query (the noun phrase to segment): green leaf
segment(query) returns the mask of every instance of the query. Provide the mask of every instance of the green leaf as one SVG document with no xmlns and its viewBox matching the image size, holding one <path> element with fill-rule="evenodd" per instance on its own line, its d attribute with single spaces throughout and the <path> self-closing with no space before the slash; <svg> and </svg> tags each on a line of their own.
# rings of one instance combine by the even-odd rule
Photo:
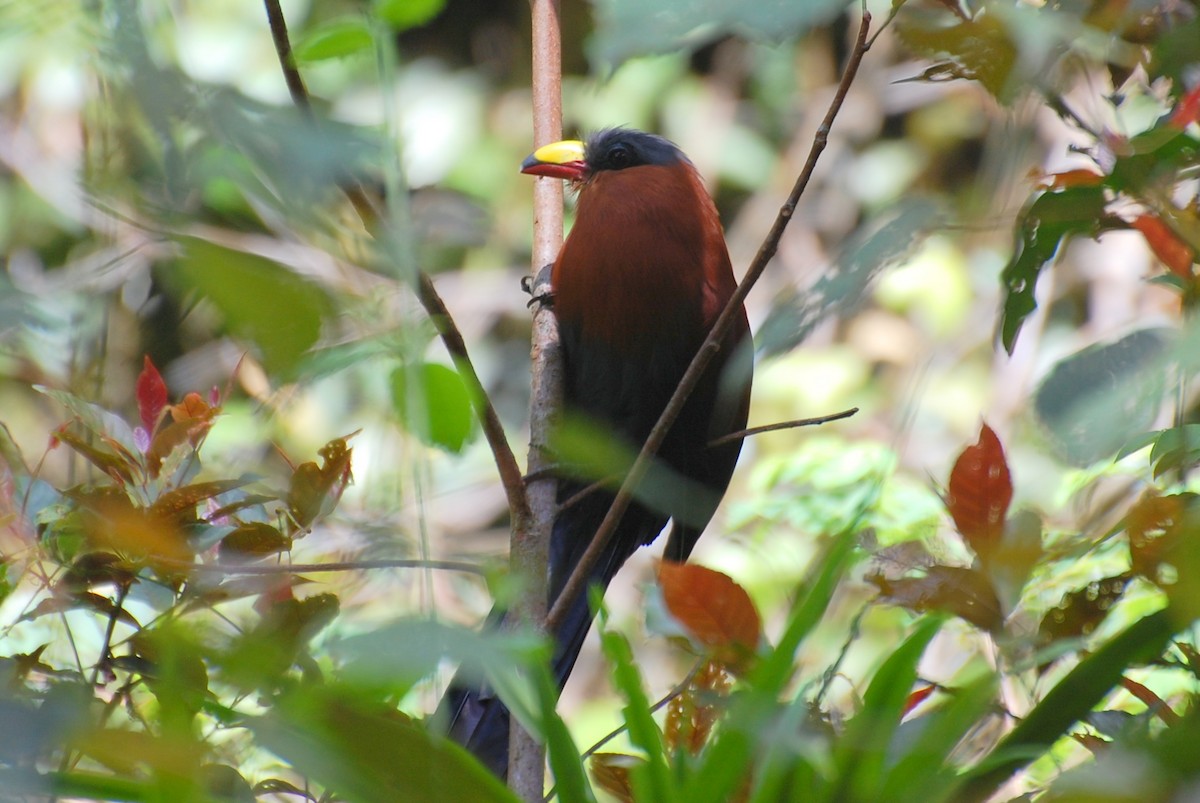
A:
<svg viewBox="0 0 1200 803">
<path fill-rule="evenodd" d="M 884 211 L 858 230 L 838 255 L 835 265 L 801 295 L 786 297 L 774 307 L 756 336 L 758 347 L 766 354 L 780 353 L 795 347 L 823 320 L 849 313 L 867 297 L 867 289 L 878 274 L 911 253 L 937 224 L 940 217 L 938 205 L 925 197 L 903 200 Z"/>
<path fill-rule="evenodd" d="M 556 712 L 559 690 L 547 667 L 542 665 L 535 674 L 542 734 L 546 744 L 548 761 L 554 777 L 557 800 L 593 803 L 595 797 L 580 758 L 580 753 L 564 721 Z"/>
<path fill-rule="evenodd" d="M 374 8 L 376 14 L 396 31 L 401 31 L 427 24 L 435 18 L 443 9 L 445 5 L 445 0 L 375 0 Z"/>
<path fill-rule="evenodd" d="M 1180 427 L 1174 427 L 1155 434 L 1149 462 L 1154 466 L 1154 477 L 1157 478 L 1169 471 L 1184 467 L 1191 467 L 1200 462 L 1200 424 L 1186 424 Z"/>
<path fill-rule="evenodd" d="M 809 701 L 802 696 L 794 699 L 786 706 L 778 706 L 771 700 L 764 700 L 763 710 L 778 707 L 780 714 L 769 730 L 756 728 L 760 735 L 755 761 L 754 784 L 749 803 L 775 803 L 788 800 L 805 801 L 819 797 L 827 785 L 807 756 L 801 739 L 797 739 L 796 735 L 812 731 L 811 720 L 813 716 Z M 744 763 L 731 766 L 737 771 L 729 787 L 730 793 L 745 775 Z M 732 715 L 740 716 L 743 700 L 739 697 Z"/>
<path fill-rule="evenodd" d="M 623 711 L 631 742 L 645 753 L 647 761 L 630 771 L 639 800 L 654 801 L 664 803 L 675 799 L 662 733 L 653 719 L 649 700 L 645 693 L 640 672 L 634 664 L 632 650 L 627 639 L 622 634 L 606 629 L 607 616 L 600 605 L 600 634 L 602 651 L 612 667 L 613 682 L 627 701 Z"/>
<path fill-rule="evenodd" d="M 640 0 L 599 0 L 595 4 L 596 34 L 588 49 L 592 60 L 615 65 L 633 56 L 696 48 L 731 32 L 776 42 L 799 35 L 811 27 L 827 21 L 848 5 L 845 0 L 760 0 L 748 3 L 743 0 L 661 0 L 651 3 Z"/>
<path fill-rule="evenodd" d="M 964 801 L 985 801 L 1013 774 L 1043 754 L 1077 722 L 1082 719 L 1115 688 L 1127 667 L 1134 663 L 1150 661 L 1160 656 L 1177 630 L 1187 626 L 1187 622 L 1177 621 L 1170 608 L 1145 616 L 1083 660 L 1038 703 L 971 774 L 965 789 L 956 799 Z"/>
<path fill-rule="evenodd" d="M 896 803 L 936 803 L 953 799 L 963 776 L 950 761 L 954 749 L 970 731 L 980 725 L 995 705 L 999 678 L 989 673 L 978 680 L 949 694 L 947 702 L 930 713 L 903 724 L 896 730 L 893 747 L 900 746 L 902 753 L 889 770 L 879 798 Z"/>
<path fill-rule="evenodd" d="M 394 408 L 405 427 L 423 442 L 456 453 L 462 450 L 473 430 L 474 420 L 470 393 L 460 375 L 453 369 L 437 363 L 425 363 L 416 367 L 401 367 L 392 372 L 391 381 Z"/>
<path fill-rule="evenodd" d="M 450 801 L 517 801 L 510 791 L 457 744 L 432 736 L 428 731 L 393 708 L 378 703 L 350 687 L 312 685 L 294 690 L 278 698 L 270 714 L 249 721 L 249 727 L 263 744 L 322 785 L 338 791 L 339 798 L 362 803 L 381 803 L 401 800 L 411 803 Z"/>
<path fill-rule="evenodd" d="M 917 668 L 926 647 L 942 626 L 942 617 L 928 617 L 920 622 L 912 635 L 888 657 L 873 678 L 864 696 L 861 710 L 847 724 L 845 732 L 838 741 L 834 756 L 836 779 L 830 799 L 840 801 L 874 801 L 886 799 L 880 795 L 887 752 L 893 734 L 900 723 L 907 700 L 917 676 Z"/>
<path fill-rule="evenodd" d="M 1078 466 L 1085 466 L 1100 460 L 1111 459 L 1124 444 L 1153 424 L 1161 406 L 1167 372 L 1165 365 L 1172 333 L 1159 329 L 1142 329 L 1134 332 L 1115 342 L 1093 345 L 1057 363 L 1035 392 L 1034 409 L 1047 437 L 1065 459 Z"/>
<path fill-rule="evenodd" d="M 342 676 L 358 684 L 387 688 L 400 697 L 419 680 L 432 674 L 445 659 L 458 664 L 460 675 L 468 681 L 493 688 L 517 719 L 536 733 L 538 728 L 536 693 L 522 667 L 530 662 L 546 660 L 544 641 L 532 634 L 509 630 L 486 629 L 482 633 L 421 618 L 409 618 L 396 621 L 371 632 L 346 638 L 333 644 L 331 650 L 344 667 Z"/>
<path fill-rule="evenodd" d="M 853 562 L 856 540 L 851 529 L 836 536 L 827 547 L 814 573 L 799 590 L 787 626 L 776 647 L 759 665 L 750 676 L 750 685 L 772 695 L 780 694 L 792 675 L 795 653 L 803 641 L 823 617 L 841 577 Z"/>
<path fill-rule="evenodd" d="M 747 690 L 737 695 L 727 721 L 717 732 L 715 740 L 702 754 L 702 763 L 688 781 L 679 798 L 690 801 L 720 803 L 734 795 L 757 751 L 765 750 L 760 743 L 766 733 L 779 732 L 782 725 L 774 721 L 779 709 L 777 701 L 793 675 L 796 653 L 803 641 L 821 620 L 844 573 L 854 561 L 856 540 L 853 527 L 831 539 L 812 574 L 797 591 L 789 619 L 777 646 L 767 654 L 747 679 Z M 779 777 L 777 757 L 770 753 L 772 762 L 771 777 L 761 779 L 760 796 L 785 780 Z M 789 753 L 784 760 L 790 759 L 795 771 L 794 777 L 814 777 L 807 762 L 797 755 Z M 783 723 L 804 712 L 792 710 L 781 718 Z M 808 791 L 816 794 L 810 783 Z"/>
<path fill-rule="evenodd" d="M 294 55 L 299 62 L 313 62 L 344 57 L 370 49 L 373 43 L 370 29 L 361 18 L 343 18 L 328 21 L 307 32 L 294 47 Z"/>
<path fill-rule="evenodd" d="M 1001 281 L 1006 291 L 1001 324 L 1001 340 L 1006 350 L 1011 354 L 1021 327 L 1028 316 L 1036 310 L 1035 289 L 1041 270 L 1057 253 L 1064 240 L 1071 236 L 1081 234 L 1093 236 L 1113 224 L 1102 221 L 1106 203 L 1106 189 L 1102 186 L 1084 186 L 1043 193 L 1028 208 L 1019 221 L 1014 257 L 1002 272 Z"/>
<path fill-rule="evenodd" d="M 35 384 L 34 389 L 61 404 L 77 419 L 84 428 L 101 440 L 108 439 L 115 442 L 131 456 L 141 455 L 141 450 L 137 447 L 133 431 L 125 420 L 103 408 L 68 392 L 53 389 Z"/>
<path fill-rule="evenodd" d="M 161 799 L 150 781 L 115 776 L 85 771 L 52 772 L 42 775 L 31 769 L 6 768 L 0 768 L 0 787 L 15 800 L 48 797 L 65 797 L 76 799 L 141 802 Z"/>
<path fill-rule="evenodd" d="M 210 301 L 221 314 L 228 329 L 238 336 L 251 341 L 256 345 L 268 370 L 289 377 L 302 357 L 318 340 L 323 324 L 332 312 L 331 300 L 321 288 L 271 260 L 193 237 L 179 237 L 184 257 L 167 276 L 169 283 L 178 288 L 193 290 Z"/>
</svg>

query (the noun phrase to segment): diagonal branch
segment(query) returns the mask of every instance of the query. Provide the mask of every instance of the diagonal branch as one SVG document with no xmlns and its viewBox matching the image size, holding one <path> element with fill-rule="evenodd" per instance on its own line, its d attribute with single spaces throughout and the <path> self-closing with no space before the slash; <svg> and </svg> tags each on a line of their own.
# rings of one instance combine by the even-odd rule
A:
<svg viewBox="0 0 1200 803">
<path fill-rule="evenodd" d="M 428 273 L 417 270 L 416 275 L 416 296 L 431 320 L 454 364 L 470 390 L 471 402 L 493 455 L 513 520 L 518 523 L 527 520 L 529 511 L 521 470 L 509 444 L 498 415 L 478 376 L 461 333 Z M 284 16 L 278 0 L 264 0 L 269 24 L 277 55 L 294 104 L 315 124 L 309 95 L 295 63 Z M 376 226 L 386 225 L 388 217 L 380 213 L 373 201 L 356 183 L 340 187 L 370 232 Z"/>
<path fill-rule="evenodd" d="M 853 81 L 862 59 L 869 47 L 867 40 L 871 19 L 871 14 L 864 9 L 857 37 L 831 104 L 817 131 L 806 162 L 752 263 L 692 361 L 626 477 L 601 525 L 546 618 L 545 629 L 551 631 L 559 624 L 574 600 L 583 590 L 592 568 L 614 535 L 618 523 L 632 501 L 632 490 L 642 481 L 667 433 L 705 369 L 720 349 L 720 344 L 732 325 L 746 297 L 776 252 L 781 238 L 810 179 L 819 157 L 827 145 L 829 132 Z"/>
</svg>

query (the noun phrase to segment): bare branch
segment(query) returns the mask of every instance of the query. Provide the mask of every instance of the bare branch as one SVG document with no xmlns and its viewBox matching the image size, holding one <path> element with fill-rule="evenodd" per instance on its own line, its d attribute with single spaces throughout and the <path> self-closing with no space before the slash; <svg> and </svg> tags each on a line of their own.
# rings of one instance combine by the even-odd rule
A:
<svg viewBox="0 0 1200 803">
<path fill-rule="evenodd" d="M 160 558 L 157 562 L 169 567 L 189 571 L 199 571 L 207 574 L 252 575 L 302 574 L 400 568 L 427 569 L 467 573 L 483 576 L 488 572 L 478 564 L 464 561 L 407 559 L 381 559 L 318 563 L 298 563 L 261 565 L 249 564 L 198 564 L 185 561 L 167 561 Z"/>
<path fill-rule="evenodd" d="M 529 516 L 514 522 L 510 547 L 510 564 L 515 575 L 524 579 L 524 590 L 510 616 L 512 626 L 537 625 L 543 621 L 547 605 L 546 583 L 550 538 L 556 513 L 557 481 L 545 470 L 552 467 L 548 445 L 552 425 L 561 407 L 563 377 L 557 326 L 552 310 L 545 304 L 534 304 L 531 361 L 530 447 L 527 460 L 530 477 L 525 488 Z M 532 29 L 532 87 L 534 144 L 538 146 L 562 139 L 561 106 L 561 36 L 559 18 L 559 0 L 530 0 Z M 549 265 L 554 261 L 562 244 L 563 216 L 563 188 L 560 180 L 538 178 L 534 184 L 534 220 L 531 295 L 534 300 L 551 293 Z M 510 729 L 508 783 L 517 796 L 531 803 L 541 800 L 544 792 L 545 749 L 514 720 Z"/>
<path fill-rule="evenodd" d="M 859 408 L 855 407 L 836 413 L 813 418 L 797 419 L 748 428 L 737 432 L 733 432 L 712 440 L 708 444 L 709 449 L 732 440 L 769 432 L 802 427 L 819 425 L 851 417 L 858 412 Z"/>
<path fill-rule="evenodd" d="M 546 618 L 545 629 L 552 630 L 562 620 L 575 598 L 582 592 L 593 567 L 615 533 L 617 525 L 632 500 L 632 491 L 642 480 L 669 430 L 706 367 L 720 349 L 720 343 L 732 325 L 744 300 L 776 252 L 781 238 L 810 179 L 817 162 L 827 144 L 829 132 L 868 48 L 867 37 L 872 16 L 864 9 L 857 38 L 830 106 L 816 133 L 809 155 L 788 197 L 750 266 L 685 373 L 617 494 L 605 518 Z"/>
<path fill-rule="evenodd" d="M 277 55 L 293 102 L 306 116 L 312 119 L 310 98 L 302 78 L 296 65 L 285 20 L 279 0 L 264 0 L 268 21 Z"/>
</svg>

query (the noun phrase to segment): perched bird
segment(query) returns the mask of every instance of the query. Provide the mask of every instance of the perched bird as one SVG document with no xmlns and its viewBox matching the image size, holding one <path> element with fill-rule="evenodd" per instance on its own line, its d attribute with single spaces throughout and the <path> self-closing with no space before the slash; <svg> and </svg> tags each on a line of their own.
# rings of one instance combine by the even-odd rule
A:
<svg viewBox="0 0 1200 803">
<path fill-rule="evenodd" d="M 661 137 L 622 127 L 599 131 L 586 142 L 564 141 L 538 148 L 521 166 L 525 174 L 567 179 L 578 191 L 577 217 L 552 269 L 552 304 L 557 319 L 564 361 L 564 409 L 568 420 L 585 420 L 636 455 L 736 286 L 716 208 L 694 166 L 676 145 Z M 744 429 L 748 411 L 752 357 L 744 308 L 661 446 L 656 463 L 589 577 L 603 591 L 632 552 L 656 539 L 670 518 L 672 527 L 664 555 L 669 560 L 686 561 L 725 491 L 742 445 L 739 437 L 710 446 L 715 439 Z M 596 477 L 567 470 L 557 489 L 561 510 L 552 529 L 548 600 L 553 604 L 606 514 L 620 482 L 595 487 Z M 452 685 L 443 704 L 450 734 L 502 777 L 507 769 L 508 711 L 489 692 Z M 552 636 L 556 645 L 553 667 L 561 690 L 572 670 L 593 617 L 585 594 L 579 596 Z"/>
</svg>

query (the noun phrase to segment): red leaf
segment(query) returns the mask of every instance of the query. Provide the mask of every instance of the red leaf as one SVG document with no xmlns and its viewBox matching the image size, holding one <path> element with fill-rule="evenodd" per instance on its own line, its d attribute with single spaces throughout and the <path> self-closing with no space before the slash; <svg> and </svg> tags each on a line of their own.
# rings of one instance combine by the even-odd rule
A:
<svg viewBox="0 0 1200 803">
<path fill-rule="evenodd" d="M 162 411 L 168 403 L 168 392 L 165 382 L 147 354 L 144 358 L 144 366 L 136 382 L 136 398 L 138 405 L 141 422 L 148 435 L 153 435 L 154 430 Z"/>
<path fill-rule="evenodd" d="M 909 694 L 904 705 L 903 714 L 907 715 L 937 690 L 937 686 L 933 684 L 929 684 L 913 691 Z"/>
<path fill-rule="evenodd" d="M 1190 91 L 1177 105 L 1169 121 L 1169 125 L 1183 130 L 1191 123 L 1200 121 L 1200 85 Z"/>
<path fill-rule="evenodd" d="M 1006 515 L 1013 493 L 1011 476 L 1000 440 L 988 425 L 982 424 L 978 442 L 961 453 L 951 473 L 946 504 L 959 532 L 981 560 L 986 562 L 995 551 L 1003 533 Z"/>
<path fill-rule="evenodd" d="M 1191 246 L 1178 237 L 1159 217 L 1152 215 L 1141 215 L 1132 221 L 1132 226 L 1142 233 L 1147 243 L 1158 259 L 1162 262 L 1176 275 L 1184 279 L 1192 279 L 1192 265 L 1196 260 L 1196 254 Z"/>
<path fill-rule="evenodd" d="M 761 621 L 758 613 L 745 590 L 725 574 L 696 565 L 663 561 L 659 567 L 658 577 L 666 606 L 672 615 L 698 642 L 722 652 L 732 649 L 733 657 L 754 652 L 761 638 Z"/>
</svg>

